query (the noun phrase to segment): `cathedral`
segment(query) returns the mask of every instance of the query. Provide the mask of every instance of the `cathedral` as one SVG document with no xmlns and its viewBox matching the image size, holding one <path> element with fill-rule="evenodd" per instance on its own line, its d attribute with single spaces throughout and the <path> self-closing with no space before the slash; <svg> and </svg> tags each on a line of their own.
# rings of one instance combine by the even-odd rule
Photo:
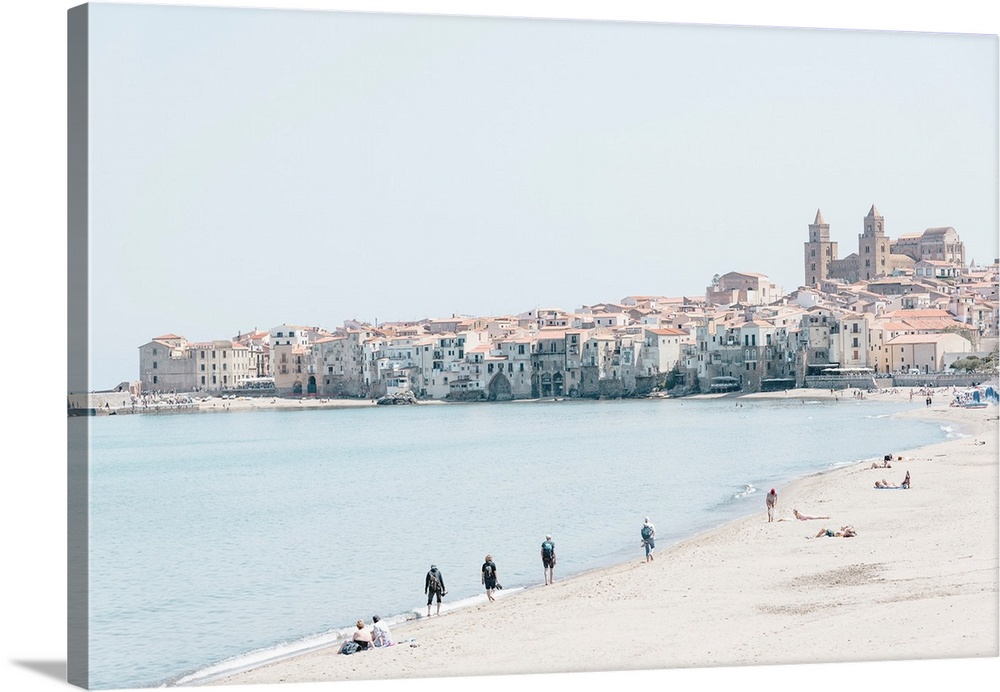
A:
<svg viewBox="0 0 1000 692">
<path fill-rule="evenodd" d="M 821 211 L 817 210 L 815 221 L 809 225 L 808 241 L 804 245 L 805 286 L 814 286 L 826 280 L 833 279 L 849 283 L 872 280 L 887 275 L 912 274 L 916 263 L 927 260 L 944 262 L 961 267 L 965 265 L 965 248 L 953 227 L 928 228 L 921 233 L 905 234 L 893 241 L 886 234 L 883 217 L 873 204 L 863 222 L 863 232 L 859 234 L 857 252 L 839 259 L 837 243 L 830 240 L 830 227 L 823 219 Z"/>
</svg>

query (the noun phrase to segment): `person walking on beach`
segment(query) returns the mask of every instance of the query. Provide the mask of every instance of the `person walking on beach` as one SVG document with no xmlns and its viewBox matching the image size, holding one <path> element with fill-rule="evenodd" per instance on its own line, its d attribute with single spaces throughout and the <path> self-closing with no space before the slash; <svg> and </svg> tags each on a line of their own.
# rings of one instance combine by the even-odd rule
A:
<svg viewBox="0 0 1000 692">
<path fill-rule="evenodd" d="M 553 574 L 556 561 L 556 557 L 554 543 L 550 534 L 547 534 L 541 545 L 541 557 L 543 564 L 544 576 L 546 585 L 553 583 L 554 578 Z"/>
<path fill-rule="evenodd" d="M 775 490 L 773 487 L 765 498 L 765 502 L 767 510 L 768 522 L 773 522 L 773 515 L 777 500 L 777 495 Z"/>
<path fill-rule="evenodd" d="M 446 594 L 446 590 L 442 574 L 435 565 L 432 564 L 425 578 L 425 593 L 427 597 L 428 618 L 431 614 L 431 604 L 436 595 L 437 603 L 437 609 L 436 614 L 440 615 L 442 596 Z"/>
<path fill-rule="evenodd" d="M 655 547 L 655 527 L 651 522 L 649 517 L 645 517 L 641 532 L 642 543 L 645 548 L 646 562 L 653 561 L 653 554 Z"/>
<path fill-rule="evenodd" d="M 497 585 L 497 569 L 491 554 L 487 554 L 481 569 L 481 582 L 485 587 L 488 600 L 493 603 L 494 599 L 493 592 Z"/>
</svg>

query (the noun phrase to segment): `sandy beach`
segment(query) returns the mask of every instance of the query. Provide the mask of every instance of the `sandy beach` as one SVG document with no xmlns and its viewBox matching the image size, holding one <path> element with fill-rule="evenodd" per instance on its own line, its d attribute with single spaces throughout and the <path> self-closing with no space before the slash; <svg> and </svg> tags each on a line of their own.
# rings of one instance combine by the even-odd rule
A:
<svg viewBox="0 0 1000 692">
<path fill-rule="evenodd" d="M 777 520 L 768 524 L 762 498 L 760 512 L 656 552 L 656 561 L 645 563 L 637 537 L 634 561 L 560 580 L 549 586 L 538 586 L 436 617 L 418 619 L 394 628 L 394 639 L 414 642 L 345 657 L 330 647 L 210 682 L 244 684 L 638 670 L 719 666 L 998 657 L 998 408 L 966 409 L 948 407 L 951 397 L 941 391 L 932 404 L 902 415 L 928 416 L 967 435 L 915 450 L 884 450 L 903 457 L 887 469 L 871 469 L 871 460 L 811 476 L 778 488 Z M 875 490 L 876 479 L 899 484 L 908 470 L 913 484 L 908 490 Z M 660 545 L 670 544 L 669 517 L 654 517 Z M 829 390 L 798 390 L 761 396 L 831 397 Z M 849 524 L 858 532 L 855 538 L 815 536 L 823 528 L 837 531 Z M 869 396 L 908 399 L 909 389 Z M 792 510 L 829 519 L 797 521 Z"/>
</svg>

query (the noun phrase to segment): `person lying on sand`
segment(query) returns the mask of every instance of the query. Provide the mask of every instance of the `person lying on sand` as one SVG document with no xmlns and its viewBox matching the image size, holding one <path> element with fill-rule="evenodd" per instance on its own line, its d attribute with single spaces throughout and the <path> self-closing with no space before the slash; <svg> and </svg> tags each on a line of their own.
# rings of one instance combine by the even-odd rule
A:
<svg viewBox="0 0 1000 692">
<path fill-rule="evenodd" d="M 909 489 L 911 484 L 909 471 L 907 471 L 902 483 L 899 485 L 893 485 L 884 479 L 875 482 L 874 487 L 881 489 Z"/>
<path fill-rule="evenodd" d="M 850 526 L 843 526 L 840 531 L 835 532 L 826 528 L 822 529 L 814 538 L 823 537 L 853 537 L 857 535 L 856 531 Z"/>
<path fill-rule="evenodd" d="M 892 468 L 888 461 L 884 461 L 881 463 L 873 462 L 870 469 L 887 468 Z"/>
<path fill-rule="evenodd" d="M 793 513 L 796 519 L 805 521 L 806 520 L 830 519 L 830 516 L 815 516 L 805 515 L 801 513 L 796 509 L 793 509 Z"/>
</svg>

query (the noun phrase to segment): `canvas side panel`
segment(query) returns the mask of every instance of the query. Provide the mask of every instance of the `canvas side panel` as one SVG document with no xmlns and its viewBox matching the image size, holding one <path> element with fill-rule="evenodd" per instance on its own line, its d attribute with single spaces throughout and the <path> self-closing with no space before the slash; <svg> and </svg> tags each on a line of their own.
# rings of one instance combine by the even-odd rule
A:
<svg viewBox="0 0 1000 692">
<path fill-rule="evenodd" d="M 67 266 L 68 276 L 68 392 L 86 392 L 90 390 L 88 368 L 88 8 L 86 4 L 68 10 L 67 88 L 68 228 Z M 68 417 L 67 484 L 68 549 L 67 572 L 67 679 L 69 683 L 85 688 L 89 686 L 88 556 L 88 417 Z"/>
</svg>

